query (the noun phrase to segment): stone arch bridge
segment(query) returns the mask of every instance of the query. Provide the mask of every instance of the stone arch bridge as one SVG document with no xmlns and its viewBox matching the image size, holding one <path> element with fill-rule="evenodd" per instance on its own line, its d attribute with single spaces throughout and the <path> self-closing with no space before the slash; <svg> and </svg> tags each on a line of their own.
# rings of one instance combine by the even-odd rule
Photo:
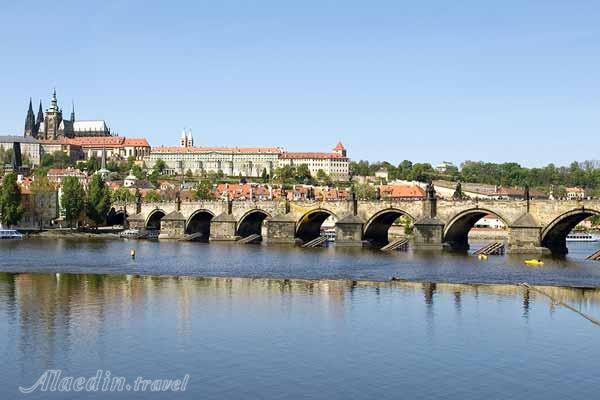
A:
<svg viewBox="0 0 600 400">
<path fill-rule="evenodd" d="M 265 243 L 287 243 L 291 244 L 307 242 L 319 236 L 322 223 L 331 216 L 335 221 L 337 238 L 336 245 L 361 246 L 368 243 L 377 246 L 385 245 L 388 241 L 387 234 L 389 228 L 398 217 L 405 216 L 414 223 L 414 248 L 419 249 L 441 249 L 445 247 L 457 250 L 468 250 L 468 232 L 480 218 L 488 214 L 496 215 L 506 224 L 508 232 L 508 251 L 514 253 L 537 253 L 549 250 L 556 254 L 567 253 L 566 236 L 578 223 L 590 216 L 600 214 L 600 200 L 442 200 L 433 198 L 420 200 L 340 201 L 306 201 L 290 202 L 283 200 L 261 201 L 228 201 L 220 200 L 189 202 L 176 201 L 152 203 L 118 204 L 114 206 L 117 215 L 123 215 L 132 229 L 160 229 L 160 239 L 179 239 L 190 235 L 208 241 L 233 241 L 252 235 L 260 235 Z"/>
</svg>

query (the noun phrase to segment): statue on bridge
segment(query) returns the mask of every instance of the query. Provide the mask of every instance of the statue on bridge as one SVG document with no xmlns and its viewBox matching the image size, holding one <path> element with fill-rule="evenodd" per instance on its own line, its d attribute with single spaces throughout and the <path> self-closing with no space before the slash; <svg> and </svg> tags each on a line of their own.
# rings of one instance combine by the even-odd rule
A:
<svg viewBox="0 0 600 400">
<path fill-rule="evenodd" d="M 428 200 L 432 200 L 436 199 L 436 192 L 433 184 L 431 179 L 430 179 L 426 187 L 426 199 Z"/>
<path fill-rule="evenodd" d="M 454 191 L 453 198 L 455 200 L 462 200 L 466 197 L 465 196 L 462 190 L 462 185 L 460 181 L 459 181 L 456 186 L 455 193 Z"/>
<path fill-rule="evenodd" d="M 141 194 L 138 187 L 137 189 L 136 187 L 135 195 L 136 213 L 136 214 L 140 214 L 141 212 L 142 204 L 142 199 Z"/>
</svg>

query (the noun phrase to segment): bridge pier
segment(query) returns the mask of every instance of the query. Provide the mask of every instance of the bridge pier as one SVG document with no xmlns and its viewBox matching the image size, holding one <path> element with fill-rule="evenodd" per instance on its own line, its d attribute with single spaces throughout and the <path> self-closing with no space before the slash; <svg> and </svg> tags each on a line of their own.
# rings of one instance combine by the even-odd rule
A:
<svg viewBox="0 0 600 400">
<path fill-rule="evenodd" d="M 415 249 L 420 250 L 443 250 L 444 230 L 444 224 L 437 216 L 437 196 L 434 188 L 431 182 L 426 186 L 426 198 L 422 206 L 422 212 L 423 218 L 419 219 L 413 226 L 414 242 Z"/>
<path fill-rule="evenodd" d="M 162 218 L 160 222 L 160 230 L 159 239 L 182 239 L 185 235 L 185 229 L 186 219 L 180 211 L 173 211 Z"/>
<path fill-rule="evenodd" d="M 139 214 L 135 214 L 128 216 L 127 217 L 127 222 L 129 226 L 130 229 L 137 229 L 141 231 L 141 230 L 145 229 L 145 219 L 144 215 L 137 213 Z"/>
<path fill-rule="evenodd" d="M 216 217 L 211 220 L 210 225 L 210 241 L 235 241 L 240 238 L 236 235 L 236 226 L 237 222 L 235 218 L 231 214 L 227 213 L 222 213 Z"/>
<path fill-rule="evenodd" d="M 362 239 L 364 222 L 360 217 L 351 214 L 336 222 L 335 228 L 336 234 L 336 239 L 335 243 L 336 247 L 362 247 L 364 243 Z"/>
<path fill-rule="evenodd" d="M 296 244 L 296 240 L 295 236 L 296 230 L 296 223 L 294 219 L 286 213 L 267 218 L 264 222 L 264 231 L 266 235 L 263 239 L 264 244 Z"/>
<path fill-rule="evenodd" d="M 509 226 L 508 245 L 507 253 L 514 254 L 539 254 L 550 253 L 549 249 L 542 247 L 541 242 L 541 227 L 530 213 L 525 213 Z"/>
<path fill-rule="evenodd" d="M 444 223 L 436 218 L 425 218 L 413 224 L 414 246 L 415 250 L 443 250 L 443 239 Z"/>
</svg>

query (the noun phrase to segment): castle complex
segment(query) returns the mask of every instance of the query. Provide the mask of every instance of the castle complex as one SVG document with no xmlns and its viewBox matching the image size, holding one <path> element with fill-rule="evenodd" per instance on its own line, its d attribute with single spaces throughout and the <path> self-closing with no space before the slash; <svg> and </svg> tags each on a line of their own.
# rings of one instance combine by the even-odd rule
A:
<svg viewBox="0 0 600 400">
<path fill-rule="evenodd" d="M 74 106 L 69 118 L 65 119 L 57 99 L 56 90 L 54 90 L 48 109 L 44 112 L 40 101 L 39 110 L 35 115 L 31 98 L 25 121 L 24 135 L 36 148 L 35 154 L 27 154 L 34 165 L 39 164 L 42 154 L 60 151 L 66 152 L 72 160 L 77 160 L 100 156 L 105 151 L 109 158 L 124 159 L 132 157 L 139 161 L 144 161 L 147 167 L 152 168 L 160 158 L 166 165 L 166 173 L 174 175 L 184 174 L 190 171 L 194 174 L 211 173 L 221 173 L 227 176 L 259 177 L 265 174 L 272 175 L 275 169 L 281 167 L 306 165 L 314 177 L 321 171 L 335 181 L 345 181 L 349 179 L 349 158 L 343 145 L 340 141 L 331 152 L 288 152 L 279 147 L 203 147 L 195 145 L 191 129 L 184 129 L 180 137 L 178 146 L 159 146 L 151 149 L 145 138 L 128 138 L 112 135 L 105 122 L 101 120 L 89 121 L 76 120 Z M 7 146 L 12 143 L 10 137 L 6 137 Z"/>
<path fill-rule="evenodd" d="M 30 101 L 25 124 L 24 135 L 42 140 L 55 140 L 65 138 L 71 138 L 85 136 L 110 136 L 111 134 L 105 122 L 101 120 L 89 121 L 76 121 L 75 116 L 74 105 L 69 119 L 64 119 L 62 108 L 59 108 L 55 89 L 51 99 L 50 107 L 44 112 L 42 110 L 42 104 L 40 100 L 38 112 L 36 117 L 33 110 L 31 98 Z"/>
</svg>

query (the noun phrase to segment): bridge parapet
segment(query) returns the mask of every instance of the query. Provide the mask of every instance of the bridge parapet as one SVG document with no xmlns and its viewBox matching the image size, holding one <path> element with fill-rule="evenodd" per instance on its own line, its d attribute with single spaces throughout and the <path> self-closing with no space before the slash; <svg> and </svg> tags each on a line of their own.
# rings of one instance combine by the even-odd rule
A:
<svg viewBox="0 0 600 400">
<path fill-rule="evenodd" d="M 267 242 L 292 243 L 301 238 L 305 239 L 318 234 L 321 223 L 329 217 L 339 223 L 338 230 L 344 242 L 357 244 L 374 239 L 387 242 L 387 230 L 398 217 L 404 215 L 417 224 L 415 235 L 416 242 L 427 237 L 427 244 L 437 248 L 445 244 L 458 248 L 468 246 L 468 232 L 480 218 L 488 214 L 494 214 L 506 224 L 509 236 L 509 251 L 530 251 L 539 252 L 542 247 L 547 247 L 559 252 L 564 252 L 566 234 L 580 221 L 592 215 L 600 215 L 600 200 L 532 200 L 528 202 L 523 200 L 451 200 L 435 199 L 435 214 L 432 215 L 432 200 L 421 199 L 411 200 L 361 200 L 356 202 L 356 211 L 352 200 L 326 201 L 285 201 L 280 199 L 255 201 L 232 201 L 230 214 L 227 201 L 219 200 L 182 202 L 179 211 L 185 223 L 178 222 L 178 230 L 188 231 L 192 224 L 192 220 L 202 214 L 204 221 L 195 221 L 194 226 L 210 226 L 210 219 L 226 214 L 231 215 L 220 225 L 227 226 L 227 233 L 219 236 L 234 238 L 244 223 L 247 229 L 260 230 L 264 220 L 263 233 Z M 132 227 L 145 227 L 176 211 L 178 206 L 173 202 L 142 203 L 139 215 L 132 213 L 136 205 L 128 204 L 127 209 Z M 425 225 L 436 228 L 428 232 L 418 230 Z M 125 204 L 116 203 L 115 210 L 124 210 Z M 218 218 L 213 223 L 220 223 Z"/>
</svg>

